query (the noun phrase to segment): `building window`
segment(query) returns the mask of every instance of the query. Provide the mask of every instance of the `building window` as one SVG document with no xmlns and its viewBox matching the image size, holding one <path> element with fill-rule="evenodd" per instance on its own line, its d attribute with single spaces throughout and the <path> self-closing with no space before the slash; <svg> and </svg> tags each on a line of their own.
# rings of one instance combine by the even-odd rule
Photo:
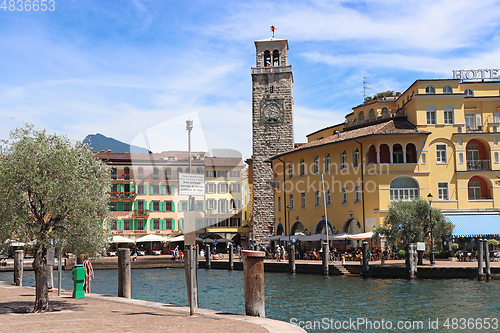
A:
<svg viewBox="0 0 500 333">
<path fill-rule="evenodd" d="M 159 203 L 160 205 L 159 201 L 153 201 L 153 211 L 157 211 L 156 212 L 160 211 L 160 208 L 159 205 L 160 207 Z"/>
<path fill-rule="evenodd" d="M 419 196 L 419 188 L 417 182 L 413 179 L 409 177 L 399 177 L 392 180 L 390 186 L 390 202 L 399 200 L 404 201 L 410 201 Z"/>
<path fill-rule="evenodd" d="M 153 174 L 152 179 L 157 181 L 157 179 L 158 181 L 160 177 L 159 174 L 159 169 L 155 167 L 153 170 Z"/>
<path fill-rule="evenodd" d="M 320 160 L 319 156 L 315 156 L 314 158 L 313 171 L 314 174 L 318 174 L 319 173 L 320 165 Z"/>
<path fill-rule="evenodd" d="M 388 115 L 389 113 L 389 109 L 387 107 L 383 107 L 381 110 L 381 114 L 384 116 Z"/>
<path fill-rule="evenodd" d="M 188 201 L 184 200 L 185 201 L 181 201 L 181 211 L 188 211 Z"/>
<path fill-rule="evenodd" d="M 433 106 L 428 106 L 426 109 L 426 116 L 427 124 L 430 125 L 435 125 L 436 123 L 436 108 Z"/>
<path fill-rule="evenodd" d="M 241 191 L 241 184 L 239 183 L 234 182 L 230 184 L 230 192 L 233 193 L 240 193 Z"/>
<path fill-rule="evenodd" d="M 216 193 L 216 183 L 207 183 L 206 185 L 207 189 L 207 193 Z"/>
<path fill-rule="evenodd" d="M 130 220 L 125 220 L 123 221 L 124 227 L 123 229 L 126 230 L 131 230 L 130 225 Z"/>
<path fill-rule="evenodd" d="M 172 179 L 171 174 L 171 170 L 172 169 L 169 168 L 165 169 L 165 180 L 170 180 Z"/>
<path fill-rule="evenodd" d="M 159 191 L 159 185 L 150 185 L 150 195 L 156 195 L 160 194 Z"/>
<path fill-rule="evenodd" d="M 412 143 L 408 143 L 406 146 L 406 163 L 417 163 L 417 157 L 416 146 Z"/>
<path fill-rule="evenodd" d="M 496 152 L 494 154 L 494 163 L 497 164 L 499 163 L 499 154 L 500 153 Z"/>
<path fill-rule="evenodd" d="M 305 168 L 304 159 L 302 159 L 301 158 L 299 167 L 300 169 L 300 176 L 304 176 L 305 174 Z"/>
<path fill-rule="evenodd" d="M 455 109 L 451 106 L 448 105 L 444 107 L 444 123 L 447 124 L 453 124 L 454 122 L 453 116 L 454 110 Z"/>
<path fill-rule="evenodd" d="M 353 153 L 353 167 L 359 167 L 360 157 L 360 152 L 358 148 L 354 148 Z"/>
<path fill-rule="evenodd" d="M 140 180 L 144 180 L 144 169 L 141 167 L 138 168 L 138 172 L 137 179 Z"/>
<path fill-rule="evenodd" d="M 219 178 L 220 177 L 227 178 L 228 176 L 228 171 L 226 170 L 221 170 L 217 172 Z"/>
<path fill-rule="evenodd" d="M 347 154 L 345 150 L 344 149 L 341 153 L 340 162 L 340 169 L 346 169 L 347 167 Z"/>
<path fill-rule="evenodd" d="M 394 144 L 393 147 L 393 163 L 398 164 L 404 163 L 403 154 L 403 148 L 401 144 Z"/>
<path fill-rule="evenodd" d="M 343 187 L 341 190 L 341 194 L 342 202 L 341 202 L 343 205 L 348 204 L 348 192 L 346 187 Z"/>
<path fill-rule="evenodd" d="M 314 198 L 315 208 L 321 207 L 320 206 L 320 200 L 321 198 L 319 189 L 318 191 L 317 189 L 314 193 L 315 200 Z"/>
<path fill-rule="evenodd" d="M 131 211 L 131 203 L 129 202 L 124 202 L 123 205 L 123 211 Z"/>
<path fill-rule="evenodd" d="M 324 169 L 325 173 L 328 172 L 330 172 L 331 168 L 331 157 L 329 153 L 327 155 L 326 153 L 325 160 L 325 164 Z"/>
<path fill-rule="evenodd" d="M 364 111 L 360 111 L 358 114 L 358 121 L 364 121 L 365 119 Z"/>
<path fill-rule="evenodd" d="M 228 193 L 228 184 L 226 183 L 222 183 L 222 182 L 218 184 L 218 193 L 223 193 L 221 194 Z"/>
<path fill-rule="evenodd" d="M 451 94 L 452 92 L 452 87 L 449 85 L 445 85 L 443 88 L 443 93 L 446 94 Z"/>
<path fill-rule="evenodd" d="M 448 200 L 448 183 L 446 182 L 439 182 L 438 185 L 438 199 L 441 200 Z"/>
<path fill-rule="evenodd" d="M 196 210 L 202 212 L 200 211 L 204 211 L 203 206 L 203 202 L 204 204 L 203 200 L 199 200 L 201 201 L 196 201 Z"/>
<path fill-rule="evenodd" d="M 206 177 L 209 178 L 214 178 L 216 177 L 216 173 L 215 170 L 206 170 Z"/>
<path fill-rule="evenodd" d="M 165 223 L 166 221 L 165 227 L 167 230 L 171 230 L 173 229 L 172 226 L 173 222 L 172 224 L 172 219 L 166 219 Z"/>
<path fill-rule="evenodd" d="M 425 88 L 425 93 L 428 94 L 435 94 L 435 87 L 430 85 Z"/>
<path fill-rule="evenodd" d="M 375 117 L 375 111 L 372 107 L 369 111 L 369 116 L 368 114 L 369 119 L 374 119 Z"/>
<path fill-rule="evenodd" d="M 153 230 L 157 230 L 161 229 L 159 227 L 159 219 L 154 219 L 153 222 Z"/>
<path fill-rule="evenodd" d="M 481 185 L 480 181 L 470 181 L 469 184 L 469 200 L 480 200 L 481 198 Z"/>
<path fill-rule="evenodd" d="M 172 201 L 166 201 L 165 204 L 165 210 L 168 211 L 173 211 L 173 208 L 174 206 Z"/>
<path fill-rule="evenodd" d="M 136 185 L 137 189 L 137 194 L 146 194 L 145 185 L 139 184 L 141 185 Z"/>
<path fill-rule="evenodd" d="M 445 164 L 447 163 L 446 152 L 446 145 L 445 145 L 440 144 L 436 145 L 436 162 L 439 164 Z"/>
<path fill-rule="evenodd" d="M 144 230 L 144 220 L 138 220 L 137 223 L 137 230 Z"/>
<path fill-rule="evenodd" d="M 354 203 L 360 203 L 361 201 L 361 189 L 359 185 L 354 187 Z"/>
<path fill-rule="evenodd" d="M 179 177 L 182 172 L 182 168 L 178 168 L 177 171 L 177 180 L 179 180 Z"/>
<path fill-rule="evenodd" d="M 306 207 L 306 199 L 305 194 L 303 191 L 301 194 L 301 209 L 305 209 Z"/>
<path fill-rule="evenodd" d="M 290 194 L 289 197 L 289 205 L 291 208 L 289 209 L 294 209 L 294 199 L 293 194 Z"/>
<path fill-rule="evenodd" d="M 331 206 L 332 204 L 332 200 L 331 189 L 327 189 L 326 192 L 326 204 L 327 206 Z"/>
<path fill-rule="evenodd" d="M 278 212 L 281 212 L 281 198 L 279 195 L 278 200 Z"/>
<path fill-rule="evenodd" d="M 240 177 L 240 171 L 230 171 L 230 177 Z"/>
<path fill-rule="evenodd" d="M 422 164 L 424 164 L 425 166 L 426 162 L 426 154 L 424 153 L 421 154 Z"/>
<path fill-rule="evenodd" d="M 293 177 L 293 163 L 291 162 L 289 162 L 288 169 L 288 177 L 291 178 Z"/>
<path fill-rule="evenodd" d="M 466 96 L 474 96 L 474 94 L 473 90 L 472 90 L 469 88 L 467 88 L 464 92 Z"/>
<path fill-rule="evenodd" d="M 116 180 L 117 178 L 117 170 L 116 168 L 112 168 L 111 171 L 111 178 L 112 180 Z"/>
<path fill-rule="evenodd" d="M 126 167 L 124 169 L 124 175 L 123 173 L 124 180 L 130 180 L 130 168 Z"/>
<path fill-rule="evenodd" d="M 207 208 L 210 212 L 210 210 L 215 210 L 216 208 L 216 200 L 214 199 L 208 199 L 207 202 Z"/>
<path fill-rule="evenodd" d="M 228 200 L 224 199 L 220 199 L 218 202 L 219 207 L 219 213 L 223 214 L 227 214 L 229 211 Z"/>
<path fill-rule="evenodd" d="M 117 202 L 111 202 L 109 206 L 110 207 L 110 211 L 117 211 Z"/>
</svg>

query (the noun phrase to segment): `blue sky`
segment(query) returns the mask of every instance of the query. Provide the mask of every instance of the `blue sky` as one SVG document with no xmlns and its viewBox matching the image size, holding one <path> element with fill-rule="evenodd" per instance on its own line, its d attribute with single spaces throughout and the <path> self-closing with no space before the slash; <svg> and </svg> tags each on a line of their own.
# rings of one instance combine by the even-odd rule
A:
<svg viewBox="0 0 500 333">
<path fill-rule="evenodd" d="M 251 82 L 250 69 L 255 63 L 255 40 L 271 37 L 269 26 L 277 26 L 276 37 L 289 40 L 289 60 L 294 73 L 295 140 L 303 143 L 308 133 L 343 121 L 345 114 L 362 102 L 363 77 L 368 75 L 372 94 L 387 90 L 403 91 L 416 79 L 451 78 L 453 69 L 500 68 L 500 1 L 427 1 L 397 0 L 343 1 L 202 1 L 161 1 L 157 0 L 87 1 L 55 0 L 55 11 L 0 11 L 0 138 L 7 138 L 9 131 L 25 121 L 80 141 L 88 134 L 101 133 L 125 142 L 147 145 L 153 151 L 187 149 L 185 119 L 194 119 L 193 150 L 223 148 L 240 150 L 245 158 L 251 156 Z"/>
</svg>

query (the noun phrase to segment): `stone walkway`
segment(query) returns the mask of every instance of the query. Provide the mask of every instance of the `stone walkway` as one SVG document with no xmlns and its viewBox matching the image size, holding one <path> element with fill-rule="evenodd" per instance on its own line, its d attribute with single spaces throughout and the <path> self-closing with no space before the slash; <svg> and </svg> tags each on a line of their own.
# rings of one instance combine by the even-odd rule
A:
<svg viewBox="0 0 500 333">
<path fill-rule="evenodd" d="M 61 297 L 57 297 L 57 290 L 49 293 L 51 312 L 32 314 L 28 312 L 33 308 L 35 297 L 35 289 L 31 287 L 17 287 L 9 283 L 0 281 L 0 332 L 149 332 L 174 332 L 178 333 L 187 332 L 250 332 L 254 333 L 267 332 L 306 332 L 288 323 L 269 319 L 227 314 L 205 309 L 198 309 L 195 316 L 189 316 L 189 308 L 151 302 L 90 294 L 82 299 L 72 299 L 70 291 L 63 291 Z"/>
</svg>

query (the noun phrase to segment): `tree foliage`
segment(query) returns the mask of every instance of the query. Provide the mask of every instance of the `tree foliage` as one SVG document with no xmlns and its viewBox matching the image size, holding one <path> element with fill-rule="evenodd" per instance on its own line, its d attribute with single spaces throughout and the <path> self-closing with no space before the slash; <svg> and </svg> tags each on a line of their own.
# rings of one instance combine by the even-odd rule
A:
<svg viewBox="0 0 500 333">
<path fill-rule="evenodd" d="M 33 266 L 36 278 L 36 294 L 35 311 L 46 311 L 48 307 L 48 296 L 46 282 L 46 254 L 51 242 L 55 241 L 70 246 L 78 253 L 94 254 L 105 247 L 108 237 L 107 228 L 103 228 L 103 221 L 107 220 L 109 212 L 107 202 L 108 196 L 106 192 L 109 185 L 109 177 L 106 166 L 83 144 L 79 142 L 72 143 L 67 137 L 49 134 L 44 130 L 36 130 L 33 125 L 26 124 L 10 132 L 10 140 L 4 141 L 6 149 L 0 159 L 0 198 L 2 202 L 0 209 L 0 242 L 10 238 L 32 244 L 34 255 Z"/>
<path fill-rule="evenodd" d="M 390 206 L 389 211 L 382 225 L 374 229 L 374 235 L 377 239 L 382 235 L 386 237 L 390 247 L 395 246 L 403 249 L 405 245 L 410 243 L 423 242 L 430 239 L 431 224 L 429 222 L 429 212 L 431 205 L 425 200 L 419 197 L 411 201 L 401 201 L 395 202 Z M 454 225 L 445 219 L 443 215 L 439 209 L 432 208 L 432 222 L 434 239 L 445 239 L 451 237 Z"/>
<path fill-rule="evenodd" d="M 388 91 L 378 93 L 375 95 L 366 97 L 365 100 L 365 101 L 369 101 L 374 100 L 381 99 L 385 97 L 397 97 L 401 95 L 401 93 L 400 92 L 396 92 L 392 90 L 388 90 Z"/>
</svg>

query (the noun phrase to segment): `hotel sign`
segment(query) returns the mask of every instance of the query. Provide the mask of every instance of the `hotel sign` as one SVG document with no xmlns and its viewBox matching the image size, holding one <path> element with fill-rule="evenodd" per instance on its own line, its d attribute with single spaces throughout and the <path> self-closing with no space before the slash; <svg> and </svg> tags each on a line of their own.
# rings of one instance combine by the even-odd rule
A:
<svg viewBox="0 0 500 333">
<path fill-rule="evenodd" d="M 500 77 L 500 69 L 479 69 L 475 70 L 453 70 L 453 79 L 470 80 L 493 79 L 499 79 Z"/>
</svg>

